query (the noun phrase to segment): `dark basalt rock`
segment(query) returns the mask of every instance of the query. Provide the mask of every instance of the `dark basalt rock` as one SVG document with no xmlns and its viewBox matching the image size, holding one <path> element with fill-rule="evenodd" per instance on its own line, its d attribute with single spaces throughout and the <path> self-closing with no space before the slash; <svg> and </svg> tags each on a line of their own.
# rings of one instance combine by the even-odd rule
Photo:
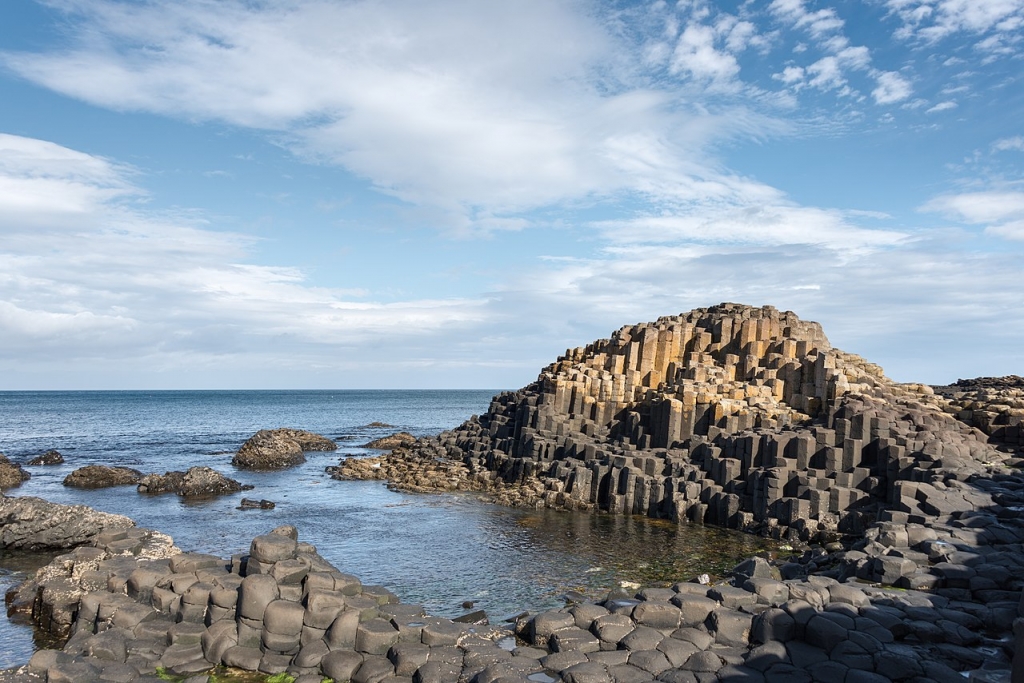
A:
<svg viewBox="0 0 1024 683">
<path fill-rule="evenodd" d="M 4 454 L 0 453 L 0 490 L 3 490 L 18 487 L 32 476 L 19 465 L 10 461 Z"/>
<path fill-rule="evenodd" d="M 321 451 L 333 451 L 337 449 L 337 444 L 329 438 L 307 431 L 284 428 L 270 430 L 261 430 L 244 443 L 232 460 L 232 464 L 242 469 L 281 469 L 305 462 L 304 452 Z"/>
<path fill-rule="evenodd" d="M 207 497 L 227 494 L 252 489 L 252 485 L 244 485 L 237 481 L 227 477 L 211 468 L 203 466 L 191 467 L 187 472 L 171 471 L 162 475 L 156 474 L 150 474 L 143 477 L 140 481 L 137 490 L 141 493 L 155 494 L 171 492 L 183 497 Z"/>
<path fill-rule="evenodd" d="M 75 470 L 65 477 L 62 484 L 69 487 L 91 489 L 133 484 L 138 484 L 143 475 L 141 471 L 130 468 L 117 466 L 112 467 L 103 465 L 90 465 Z"/>
<path fill-rule="evenodd" d="M 236 509 L 257 509 L 270 510 L 275 509 L 276 505 L 273 501 L 266 500 L 264 499 L 258 500 L 246 498 L 242 498 L 239 507 Z"/>
<path fill-rule="evenodd" d="M 56 450 L 51 449 L 40 455 L 29 460 L 26 464 L 32 466 L 39 466 L 63 464 L 65 460 L 61 453 Z"/>
</svg>

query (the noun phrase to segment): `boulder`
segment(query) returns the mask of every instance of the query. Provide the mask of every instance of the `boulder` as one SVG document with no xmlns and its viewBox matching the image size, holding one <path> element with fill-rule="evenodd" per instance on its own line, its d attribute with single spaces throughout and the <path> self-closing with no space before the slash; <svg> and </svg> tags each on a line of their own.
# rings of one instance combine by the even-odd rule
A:
<svg viewBox="0 0 1024 683">
<path fill-rule="evenodd" d="M 62 484 L 69 487 L 91 489 L 134 484 L 138 484 L 144 473 L 131 468 L 116 466 L 112 467 L 103 465 L 90 465 L 75 470 L 65 477 Z"/>
<path fill-rule="evenodd" d="M 399 432 L 373 440 L 361 447 L 373 449 L 390 450 L 410 445 L 416 442 L 416 437 L 407 432 Z"/>
<path fill-rule="evenodd" d="M 40 455 L 29 460 L 26 464 L 32 466 L 54 465 L 61 464 L 65 462 L 64 458 L 61 453 L 56 450 L 51 449 Z"/>
<path fill-rule="evenodd" d="M 30 475 L 22 469 L 20 465 L 11 462 L 7 457 L 0 453 L 0 489 L 7 489 L 16 487 L 21 485 L 21 483 L 29 479 Z"/>
<path fill-rule="evenodd" d="M 135 522 L 127 517 L 98 511 L 83 505 L 72 506 L 53 503 L 34 497 L 0 498 L 0 549 L 40 550 L 69 548 L 85 544 L 105 530 L 134 527 Z"/>
<path fill-rule="evenodd" d="M 305 462 L 304 452 L 319 451 L 334 451 L 338 446 L 329 438 L 307 431 L 281 428 L 272 430 L 261 430 L 244 443 L 232 460 L 232 464 L 242 469 L 281 469 Z"/>
<path fill-rule="evenodd" d="M 244 485 L 237 481 L 227 477 L 211 468 L 203 466 L 196 466 L 183 473 L 175 471 L 167 472 L 163 475 L 153 474 L 147 475 L 140 480 L 138 487 L 138 492 L 155 494 L 167 492 L 173 492 L 182 497 L 205 497 L 223 495 L 253 488 L 249 485 Z"/>
</svg>

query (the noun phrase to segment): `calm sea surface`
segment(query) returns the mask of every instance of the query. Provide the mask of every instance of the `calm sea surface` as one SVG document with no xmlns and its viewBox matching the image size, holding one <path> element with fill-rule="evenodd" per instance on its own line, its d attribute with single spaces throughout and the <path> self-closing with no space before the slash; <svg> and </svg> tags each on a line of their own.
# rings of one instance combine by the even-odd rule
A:
<svg viewBox="0 0 1024 683">
<path fill-rule="evenodd" d="M 721 572 L 765 546 L 754 537 L 637 518 L 512 510 L 484 503 L 469 495 L 412 495 L 389 491 L 379 482 L 335 482 L 323 470 L 343 457 L 379 454 L 360 447 L 370 440 L 402 429 L 418 436 L 436 434 L 486 410 L 494 391 L 379 391 L 0 392 L 0 451 L 19 463 L 52 448 L 65 456 L 65 465 L 27 467 L 33 478 L 6 495 L 41 497 L 58 503 L 81 504 L 131 517 L 140 525 L 169 533 L 183 550 L 210 552 L 224 557 L 247 550 L 252 537 L 281 524 L 291 524 L 332 563 L 368 583 L 385 585 L 407 602 L 423 603 L 432 614 L 453 616 L 463 612 L 462 603 L 469 600 L 495 618 L 562 604 L 560 596 L 571 590 L 597 595 L 623 581 L 647 583 L 687 579 L 701 572 Z M 149 473 L 206 465 L 255 488 L 249 492 L 187 503 L 175 495 L 143 496 L 130 486 L 88 491 L 62 487 L 62 479 L 74 469 L 90 464 L 124 465 Z M 283 471 L 264 473 L 237 470 L 229 463 L 233 454 L 256 430 L 279 427 L 303 428 L 336 439 L 340 449 L 334 453 L 309 453 L 305 464 Z M 0 619 L 0 669 L 26 662 L 33 650 L 31 628 Z M 0 559 L 0 590 L 19 583 L 34 560 L 17 554 Z M 275 511 L 236 510 L 242 496 L 275 501 Z M 375 421 L 392 427 L 368 427 Z"/>
</svg>

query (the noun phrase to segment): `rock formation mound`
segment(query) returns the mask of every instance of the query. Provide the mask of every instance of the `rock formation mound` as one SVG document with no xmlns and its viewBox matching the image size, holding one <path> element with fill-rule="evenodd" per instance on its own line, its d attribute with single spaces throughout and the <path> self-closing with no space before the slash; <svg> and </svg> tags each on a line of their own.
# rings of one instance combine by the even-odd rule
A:
<svg viewBox="0 0 1024 683">
<path fill-rule="evenodd" d="M 171 471 L 164 474 L 150 474 L 143 477 L 138 484 L 139 493 L 157 494 L 170 492 L 186 498 L 197 497 L 208 497 L 228 494 L 251 489 L 251 485 L 244 485 L 236 480 L 227 477 L 211 468 L 203 466 L 190 467 L 187 472 Z"/>
<path fill-rule="evenodd" d="M 894 384 L 877 365 L 831 346 L 819 324 L 800 320 L 794 313 L 734 304 L 725 304 L 619 329 L 609 338 L 567 352 L 524 389 L 495 396 L 487 412 L 455 429 L 374 462 L 349 460 L 334 476 L 389 478 L 403 488 L 428 489 L 432 477 L 449 483 L 438 488 L 491 489 L 517 504 L 638 514 L 738 528 L 796 541 L 827 540 L 841 534 L 861 534 L 874 522 L 916 523 L 992 506 L 992 497 L 969 482 L 1020 456 L 1021 428 L 1017 412 L 1002 420 L 999 443 L 991 443 L 975 412 L 935 394 L 929 386 Z"/>
<path fill-rule="evenodd" d="M 30 478 L 30 474 L 23 469 L 20 465 L 11 462 L 4 454 L 0 453 L 0 490 L 18 487 L 22 483 Z"/>
<path fill-rule="evenodd" d="M 307 431 L 284 428 L 270 430 L 261 430 L 244 443 L 232 460 L 233 465 L 246 469 L 281 469 L 305 462 L 304 452 L 321 451 L 333 451 L 337 449 L 337 444 L 329 438 Z"/>
<path fill-rule="evenodd" d="M 75 470 L 66 476 L 62 484 L 69 487 L 91 489 L 133 484 L 137 484 L 143 476 L 142 472 L 131 468 L 116 466 L 112 467 L 103 465 L 89 465 Z"/>
</svg>

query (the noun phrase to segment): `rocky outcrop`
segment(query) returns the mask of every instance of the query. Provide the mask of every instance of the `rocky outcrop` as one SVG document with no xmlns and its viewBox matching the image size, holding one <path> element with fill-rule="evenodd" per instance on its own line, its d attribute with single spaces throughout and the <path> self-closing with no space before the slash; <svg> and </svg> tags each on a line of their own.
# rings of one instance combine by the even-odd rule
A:
<svg viewBox="0 0 1024 683">
<path fill-rule="evenodd" d="M 307 431 L 293 429 L 282 428 L 271 430 L 261 430 L 244 443 L 232 460 L 234 466 L 246 469 L 280 469 L 305 462 L 304 452 L 321 451 L 333 451 L 337 449 L 337 444 L 329 438 Z"/>
<path fill-rule="evenodd" d="M 13 463 L 2 453 L 0 453 L 0 490 L 4 490 L 17 487 L 30 478 L 30 474 L 23 469 L 20 465 Z"/>
<path fill-rule="evenodd" d="M 103 465 L 89 465 L 75 470 L 66 476 L 62 484 L 69 487 L 89 489 L 138 484 L 143 475 L 140 471 L 131 468 L 116 466 L 112 467 Z"/>
<path fill-rule="evenodd" d="M 1019 453 L 1024 447 L 1024 378 L 1014 375 L 994 378 L 960 379 L 954 386 L 936 387 L 936 391 L 946 397 L 954 410 L 956 418 L 988 435 L 988 443 L 1007 453 Z"/>
<path fill-rule="evenodd" d="M 51 449 L 29 460 L 26 464 L 30 466 L 42 466 L 63 464 L 65 461 L 63 456 L 59 451 Z"/>
<path fill-rule="evenodd" d="M 18 593 L 19 604 L 30 602 L 36 624 L 52 633 L 71 634 L 61 650 L 37 651 L 26 671 L 50 680 L 126 681 L 158 671 L 182 677 L 211 671 L 217 665 L 295 677 L 296 682 L 406 680 L 443 683 L 462 681 L 518 683 L 599 681 L 605 683 L 636 681 L 736 683 L 815 680 L 859 682 L 918 681 L 953 683 L 985 665 L 985 676 L 1007 675 L 1012 647 L 1006 636 L 1020 608 L 1017 600 L 970 603 L 930 591 L 888 589 L 821 573 L 820 554 L 807 553 L 778 568 L 761 558 L 745 560 L 733 570 L 731 580 L 715 583 L 685 582 L 631 592 L 616 589 L 600 600 L 517 617 L 513 624 L 493 627 L 479 611 L 454 620 L 428 616 L 420 605 L 402 603 L 395 594 L 337 570 L 286 525 L 252 540 L 249 553 L 226 559 L 195 553 L 149 555 L 140 547 L 133 556 L 111 551 L 109 535 L 56 560 Z M 950 575 L 941 579 L 951 589 L 964 577 Z"/>
<path fill-rule="evenodd" d="M 133 527 L 135 522 L 124 516 L 101 512 L 82 505 L 64 505 L 50 502 L 34 497 L 2 497 L 0 501 L 0 549 L 37 550 L 64 549 L 86 544 L 105 530 Z"/>
<path fill-rule="evenodd" d="M 537 494 L 524 496 L 524 504 L 638 514 L 733 527 L 800 542 L 862 532 L 876 521 L 919 522 L 926 518 L 947 521 L 953 511 L 984 509 L 992 498 L 971 484 L 972 478 L 990 474 L 1020 455 L 995 449 L 984 432 L 963 420 L 963 411 L 924 385 L 901 385 L 888 380 L 878 366 L 832 347 L 819 325 L 773 309 L 724 304 L 647 324 L 628 326 L 586 347 L 569 350 L 525 389 L 496 396 L 487 412 L 436 438 L 424 439 L 377 462 L 345 462 L 335 476 L 380 476 L 382 471 L 438 470 L 442 461 L 450 462 L 460 489 L 502 490 L 510 484 Z M 1013 439 L 1020 439 L 1020 422 L 1006 426 Z"/>
<path fill-rule="evenodd" d="M 365 448 L 383 450 L 391 450 L 397 448 L 411 445 L 416 442 L 416 437 L 407 432 L 399 432 L 376 439 L 367 443 L 361 447 Z"/>
<path fill-rule="evenodd" d="M 376 459 L 349 459 L 333 472 L 336 478 L 387 478 L 394 486 L 410 490 L 481 490 L 514 505 L 600 510 L 736 528 L 798 543 L 819 543 L 835 549 L 856 548 L 860 578 L 908 586 L 923 581 L 943 560 L 872 539 L 910 536 L 918 524 L 941 538 L 966 519 L 984 519 L 999 526 L 1024 501 L 1013 465 L 1023 463 L 1017 400 L 984 385 L 949 401 L 926 386 L 891 382 L 878 366 L 832 347 L 818 324 L 772 309 L 725 304 L 648 324 L 628 326 L 584 348 L 570 349 L 525 389 L 496 396 L 487 412 L 450 431 Z"/>
<path fill-rule="evenodd" d="M 227 477 L 211 468 L 203 466 L 191 467 L 187 472 L 170 471 L 162 475 L 156 474 L 145 475 L 139 482 L 137 489 L 139 493 L 157 494 L 170 492 L 186 498 L 218 496 L 252 489 L 252 485 L 244 485 L 236 480 Z"/>
</svg>

